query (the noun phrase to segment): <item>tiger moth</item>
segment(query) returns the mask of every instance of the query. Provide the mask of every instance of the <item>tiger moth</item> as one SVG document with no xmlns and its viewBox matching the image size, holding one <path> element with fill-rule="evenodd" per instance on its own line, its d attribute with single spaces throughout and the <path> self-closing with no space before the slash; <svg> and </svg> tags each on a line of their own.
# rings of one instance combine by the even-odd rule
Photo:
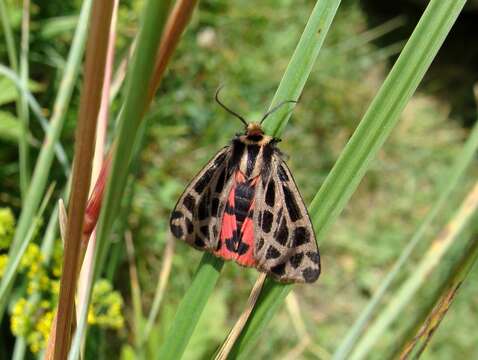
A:
<svg viewBox="0 0 478 360">
<path fill-rule="evenodd" d="M 263 121 L 274 111 L 284 104 L 297 101 L 284 101 L 265 114 L 259 123 L 247 123 L 245 119 L 225 106 L 220 100 L 218 88 L 215 97 L 216 101 L 227 111 L 241 120 L 245 127 L 245 132 L 234 137 L 229 145 L 222 148 L 192 180 L 179 199 L 171 215 L 170 228 L 173 235 L 197 249 L 209 252 L 225 260 L 232 260 L 245 267 L 254 267 L 281 282 L 311 283 L 317 280 L 320 274 L 320 257 L 313 228 L 307 210 L 289 169 L 277 144 L 280 140 L 265 134 L 261 126 Z"/>
</svg>

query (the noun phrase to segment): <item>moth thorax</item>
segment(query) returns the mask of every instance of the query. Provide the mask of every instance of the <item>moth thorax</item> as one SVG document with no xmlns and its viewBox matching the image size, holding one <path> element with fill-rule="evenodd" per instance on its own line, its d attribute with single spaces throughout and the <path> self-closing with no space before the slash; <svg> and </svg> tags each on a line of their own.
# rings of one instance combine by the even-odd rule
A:
<svg viewBox="0 0 478 360">
<path fill-rule="evenodd" d="M 246 139 L 252 142 L 260 142 L 263 140 L 264 136 L 264 132 L 262 129 L 261 125 L 257 123 L 251 123 L 247 125 L 246 134 Z"/>
</svg>

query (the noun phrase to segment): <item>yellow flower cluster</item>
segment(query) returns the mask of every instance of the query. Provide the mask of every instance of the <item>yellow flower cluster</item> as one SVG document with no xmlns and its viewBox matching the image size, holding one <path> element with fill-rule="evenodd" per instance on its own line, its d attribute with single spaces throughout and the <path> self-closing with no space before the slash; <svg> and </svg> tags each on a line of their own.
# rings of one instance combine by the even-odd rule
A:
<svg viewBox="0 0 478 360">
<path fill-rule="evenodd" d="M 1 255 L 0 256 L 0 279 L 3 275 L 8 261 L 8 256 L 7 254 L 3 254 Z"/>
<path fill-rule="evenodd" d="M 8 208 L 0 208 L 0 249 L 6 249 L 9 247 L 12 240 L 15 228 L 15 220 L 12 211 Z"/>
<path fill-rule="evenodd" d="M 123 304 L 122 296 L 116 291 L 114 291 L 110 282 L 103 279 L 96 282 L 92 294 L 92 300 L 88 314 L 88 322 L 91 324 L 95 324 L 103 328 L 121 329 L 124 325 L 124 318 L 121 311 Z"/>
</svg>

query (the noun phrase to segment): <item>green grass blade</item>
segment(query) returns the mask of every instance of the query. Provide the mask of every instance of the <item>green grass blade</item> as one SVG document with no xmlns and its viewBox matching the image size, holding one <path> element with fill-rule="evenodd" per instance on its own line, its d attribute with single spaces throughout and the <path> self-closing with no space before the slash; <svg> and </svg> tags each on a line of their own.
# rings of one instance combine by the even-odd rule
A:
<svg viewBox="0 0 478 360">
<path fill-rule="evenodd" d="M 156 57 L 156 53 L 167 17 L 171 1 L 167 0 L 160 1 L 150 0 L 144 4 L 142 23 L 139 34 L 137 47 L 129 68 L 126 83 L 126 94 L 123 106 L 119 116 L 116 148 L 114 152 L 109 176 L 108 178 L 96 232 L 97 240 L 92 271 L 93 278 L 89 281 L 86 291 L 90 299 L 93 281 L 97 278 L 101 269 L 96 265 L 104 263 L 105 251 L 114 220 L 117 216 L 127 179 L 129 166 L 139 126 L 147 104 L 147 99 L 145 95 L 148 91 Z M 68 359 L 78 359 L 83 336 L 86 330 L 87 306 L 81 306 L 80 316 Z"/>
<path fill-rule="evenodd" d="M 311 71 L 341 0 L 319 0 L 313 10 L 302 35 L 294 52 L 270 106 L 271 108 L 281 101 L 298 98 Z M 199 278 L 195 277 L 191 286 L 185 295 L 178 308 L 172 328 L 168 332 L 164 343 L 158 356 L 162 359 L 180 358 L 184 352 L 201 313 L 214 287 L 209 285 L 216 283 L 222 265 L 208 272 Z M 264 124 L 264 128 L 267 133 L 279 136 L 289 120 L 292 107 L 284 106 L 267 118 Z M 209 264 L 212 260 L 212 255 L 205 253 L 203 257 L 197 274 L 204 274 L 201 269 L 201 264 Z M 198 287 L 208 289 L 202 292 L 200 297 L 195 296 L 195 292 Z M 184 326 L 185 319 L 189 319 L 188 328 Z M 180 327 L 175 325 L 180 322 Z M 222 260 L 214 260 L 221 263 Z"/>
<path fill-rule="evenodd" d="M 21 123 L 21 131 L 19 140 L 19 147 L 20 181 L 21 189 L 23 189 L 22 194 L 23 198 L 25 197 L 30 181 L 31 176 L 29 146 L 28 142 L 29 124 L 29 110 L 27 101 L 25 95 L 19 92 L 20 95 L 18 112 Z M 21 31 L 20 67 L 19 71 L 21 80 L 24 87 L 28 88 L 29 72 L 28 58 L 29 54 L 29 39 L 30 17 L 30 0 L 23 0 L 23 5 Z"/>
<path fill-rule="evenodd" d="M 403 311 L 406 305 L 415 300 L 414 296 L 422 286 L 430 286 L 430 277 L 436 269 L 442 266 L 440 262 L 459 238 L 461 234 L 471 222 L 478 209 L 478 181 L 472 190 L 463 202 L 461 207 L 449 223 L 431 244 L 419 263 L 415 266 L 412 274 L 397 291 L 391 300 L 370 326 L 351 354 L 349 358 L 355 360 L 367 358 L 375 344 L 386 331 L 389 326 Z"/>
<path fill-rule="evenodd" d="M 65 115 L 71 96 L 82 58 L 86 36 L 88 19 L 92 0 L 84 0 L 82 7 L 80 17 L 75 33 L 62 80 L 55 103 L 53 111 L 53 115 L 50 122 L 50 130 L 46 135 L 45 140 L 39 155 L 25 201 L 24 201 L 16 229 L 15 235 L 9 253 L 9 259 L 14 259 L 25 241 L 28 232 L 31 227 L 32 221 L 37 211 L 44 192 L 48 179 L 49 172 L 54 155 L 54 145 L 58 140 L 64 123 Z M 0 321 L 2 317 L 9 297 L 9 288 L 3 285 L 4 279 L 3 277 L 0 286 Z M 8 260 L 7 269 L 12 267 L 12 260 Z"/>
<path fill-rule="evenodd" d="M 272 101 L 270 108 L 285 100 L 297 100 L 302 92 L 304 86 L 312 70 L 312 68 L 318 55 L 341 1 L 339 0 L 319 0 L 314 7 L 299 41 Z M 290 109 L 294 107 L 292 105 L 282 107 L 269 116 L 264 122 L 264 128 L 265 132 L 274 136 L 280 136 L 284 129 L 292 113 Z"/>
<path fill-rule="evenodd" d="M 383 280 L 364 310 L 363 310 L 343 341 L 341 343 L 334 355 L 334 360 L 345 359 L 352 349 L 366 325 L 371 319 L 373 315 L 388 289 L 393 282 L 401 272 L 403 268 L 410 259 L 410 255 L 424 237 L 431 224 L 446 204 L 450 196 L 463 176 L 465 171 L 473 160 L 478 148 L 478 122 L 474 127 L 467 141 L 462 150 L 457 156 L 453 165 L 442 178 L 446 180 L 438 199 L 426 216 L 396 262 Z"/>
<path fill-rule="evenodd" d="M 22 199 L 24 202 L 26 196 L 30 179 L 30 172 L 28 156 L 28 109 L 26 105 L 25 99 L 19 91 L 16 101 L 16 107 L 19 119 L 20 119 L 20 135 L 18 139 L 19 145 L 19 158 L 20 180 L 20 187 Z M 14 73 L 18 73 L 18 66 L 17 51 L 15 46 L 15 42 L 7 11 L 6 5 L 4 1 L 0 0 L 0 17 L 5 38 L 7 53 L 10 65 Z M 21 72 L 23 76 L 27 72 L 27 68 L 25 66 L 25 61 L 22 61 Z M 22 50 L 24 50 L 24 44 L 25 36 L 23 22 L 22 24 Z M 24 51 L 22 51 L 22 60 L 25 60 L 24 55 Z M 25 0 L 24 5 L 30 1 Z M 28 36 L 28 25 L 26 28 Z"/>
<path fill-rule="evenodd" d="M 157 359 L 168 360 L 180 359 L 184 351 L 197 323 L 210 295 L 213 290 L 218 279 L 224 262 L 211 254 L 207 253 L 202 258 L 195 275 L 194 279 L 179 306 L 172 326 L 168 331 L 165 340 L 156 357 Z"/>
<path fill-rule="evenodd" d="M 466 1 L 462 0 L 446 2 L 439 0 L 432 0 L 423 15 L 404 49 L 352 137 L 312 202 L 309 209 L 317 234 L 317 240 L 323 240 L 330 226 L 339 215 L 366 172 L 368 166 L 396 124 L 400 114 L 420 82 Z M 273 310 L 279 306 L 265 308 L 263 301 L 269 296 L 263 291 L 250 318 L 230 355 L 236 356 L 251 349 L 253 342 L 257 340 L 265 322 L 272 317 Z M 269 287 L 269 291 L 280 292 L 279 288 L 288 286 L 273 282 Z M 277 302 L 282 301 L 279 296 Z"/>
</svg>

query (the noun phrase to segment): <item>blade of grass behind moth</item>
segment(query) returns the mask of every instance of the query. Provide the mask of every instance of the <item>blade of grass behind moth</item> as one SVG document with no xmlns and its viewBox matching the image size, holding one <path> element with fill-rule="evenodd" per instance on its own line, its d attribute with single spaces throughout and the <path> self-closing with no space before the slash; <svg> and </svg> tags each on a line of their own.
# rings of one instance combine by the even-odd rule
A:
<svg viewBox="0 0 478 360">
<path fill-rule="evenodd" d="M 433 308 L 428 314 L 425 321 L 419 321 L 423 324 L 417 334 L 413 333 L 409 334 L 408 341 L 401 346 L 400 359 L 418 359 L 430 341 L 453 302 L 461 285 L 466 279 L 478 259 L 478 234 L 475 233 L 470 239 L 469 244 L 457 264 L 451 275 L 447 280 L 447 285 Z M 421 318 L 416 318 L 416 320 L 421 320 Z"/>
<path fill-rule="evenodd" d="M 267 275 L 265 273 L 261 273 L 255 283 L 249 297 L 245 308 L 243 312 L 233 327 L 216 355 L 215 360 L 225 360 L 228 358 L 230 351 L 236 340 L 242 330 L 250 315 L 254 307 L 259 295 Z"/>
<path fill-rule="evenodd" d="M 98 115 L 100 106 L 105 69 L 107 48 L 114 1 L 108 1 L 94 2 L 87 45 L 84 82 L 80 97 L 80 103 L 77 126 L 75 134 L 75 155 L 72 173 L 72 184 L 69 202 L 66 235 L 58 305 L 54 352 L 54 358 L 61 359 L 66 359 L 70 345 L 70 332 L 74 311 L 74 303 L 81 256 L 81 241 L 86 205 L 90 184 Z"/>
<path fill-rule="evenodd" d="M 309 209 L 317 234 L 318 241 L 324 238 L 330 226 L 339 215 L 366 172 L 370 163 L 396 124 L 403 109 L 417 87 L 464 5 L 467 0 L 460 0 L 452 2 L 444 2 L 440 0 L 432 0 L 429 4 L 408 42 L 344 150 L 312 202 Z M 277 283 L 268 279 L 256 307 L 231 353 L 233 357 L 242 356 L 249 351 L 263 329 L 283 300 L 292 286 Z"/>
<path fill-rule="evenodd" d="M 45 139 L 37 160 L 27 195 L 23 204 L 12 243 L 9 252 L 9 259 L 14 259 L 21 248 L 31 225 L 31 222 L 37 210 L 43 195 L 47 182 L 50 168 L 52 163 L 54 151 L 54 146 L 58 140 L 64 123 L 66 110 L 68 105 L 78 72 L 83 52 L 86 35 L 88 18 L 92 0 L 85 0 L 82 6 L 80 15 L 65 69 L 53 110 L 53 114 L 50 123 L 50 131 L 46 134 Z M 0 284 L 0 321 L 3 316 L 7 302 L 9 298 L 9 292 L 4 285 L 4 277 Z M 7 265 L 7 269 L 13 267 L 10 260 Z"/>
<path fill-rule="evenodd" d="M 24 198 L 30 182 L 31 173 L 30 164 L 30 160 L 28 140 L 29 124 L 29 110 L 27 100 L 23 94 L 20 94 L 20 107 L 19 112 L 21 123 L 20 148 L 20 164 L 21 168 L 20 177 L 20 181 L 23 197 Z M 29 50 L 30 4 L 30 0 L 23 0 L 23 5 L 21 29 L 21 40 L 20 63 L 20 77 L 24 88 L 28 88 L 29 71 L 28 62 Z"/>
<path fill-rule="evenodd" d="M 162 264 L 154 297 L 153 303 L 150 311 L 144 333 L 144 342 L 147 342 L 159 312 L 160 307 L 168 282 L 172 266 L 173 254 L 174 256 L 175 239 L 168 233 L 166 242 L 167 241 L 165 249 L 163 255 L 161 263 Z"/>
<path fill-rule="evenodd" d="M 412 237 L 391 269 L 382 281 L 365 308 L 361 313 L 334 354 L 334 360 L 345 359 L 354 346 L 365 327 L 368 324 L 381 301 L 393 282 L 402 271 L 404 267 L 410 259 L 410 255 L 419 243 L 423 240 L 428 229 L 440 212 L 446 205 L 450 196 L 463 176 L 465 171 L 473 160 L 478 148 L 478 122 L 474 127 L 469 137 L 462 150 L 456 157 L 453 165 L 442 178 L 445 179 L 438 199 L 426 216 Z"/>
<path fill-rule="evenodd" d="M 302 92 L 304 86 L 311 72 L 318 55 L 341 1 L 339 0 L 319 0 L 314 7 L 308 20 L 304 30 L 273 98 L 269 110 L 280 102 L 287 100 L 297 100 Z M 284 129 L 292 113 L 291 111 L 292 105 L 282 107 L 270 115 L 264 122 L 264 131 L 269 134 L 278 137 Z"/>
<path fill-rule="evenodd" d="M 143 5 L 143 9 L 137 47 L 132 60 L 129 65 L 126 83 L 126 92 L 122 109 L 118 120 L 116 144 L 114 148 L 110 172 L 107 181 L 99 219 L 96 231 L 97 241 L 92 268 L 92 279 L 88 279 L 88 286 L 86 290 L 86 302 L 81 308 L 78 327 L 73 340 L 72 348 L 69 355 L 70 359 L 78 359 L 81 344 L 81 340 L 86 330 L 86 325 L 88 305 L 94 280 L 98 278 L 100 269 L 97 265 L 104 263 L 105 251 L 114 220 L 117 215 L 127 179 L 129 166 L 138 129 L 147 104 L 144 94 L 148 91 L 149 82 L 153 69 L 156 51 L 159 45 L 163 28 L 167 18 L 170 2 L 166 0 L 161 1 L 149 0 Z"/>
<path fill-rule="evenodd" d="M 350 355 L 349 359 L 359 360 L 367 357 L 375 344 L 386 331 L 389 326 L 401 313 L 405 306 L 414 300 L 414 296 L 420 288 L 422 286 L 428 283 L 430 276 L 440 264 L 441 260 L 458 238 L 461 233 L 471 221 L 478 207 L 478 181 L 469 193 L 454 217 L 431 244 L 419 263 L 414 268 L 413 272 L 394 294 L 390 301 L 382 312 L 377 317 L 366 331 L 364 335 Z"/>
<path fill-rule="evenodd" d="M 312 69 L 313 64 L 318 54 L 341 0 L 319 0 L 313 10 L 282 79 L 271 104 L 271 108 L 281 101 L 298 98 L 307 79 Z M 222 268 L 223 261 L 206 252 L 190 287 L 179 305 L 172 327 L 168 331 L 158 356 L 162 359 L 175 359 L 182 355 L 187 345 L 203 309 L 219 277 L 219 272 Z M 284 107 L 270 115 L 264 122 L 264 128 L 266 132 L 278 136 L 290 117 L 291 113 L 290 108 Z M 210 292 L 202 292 L 198 297 L 197 288 L 208 288 Z M 201 266 L 208 266 L 209 270 L 201 271 Z"/>
</svg>

